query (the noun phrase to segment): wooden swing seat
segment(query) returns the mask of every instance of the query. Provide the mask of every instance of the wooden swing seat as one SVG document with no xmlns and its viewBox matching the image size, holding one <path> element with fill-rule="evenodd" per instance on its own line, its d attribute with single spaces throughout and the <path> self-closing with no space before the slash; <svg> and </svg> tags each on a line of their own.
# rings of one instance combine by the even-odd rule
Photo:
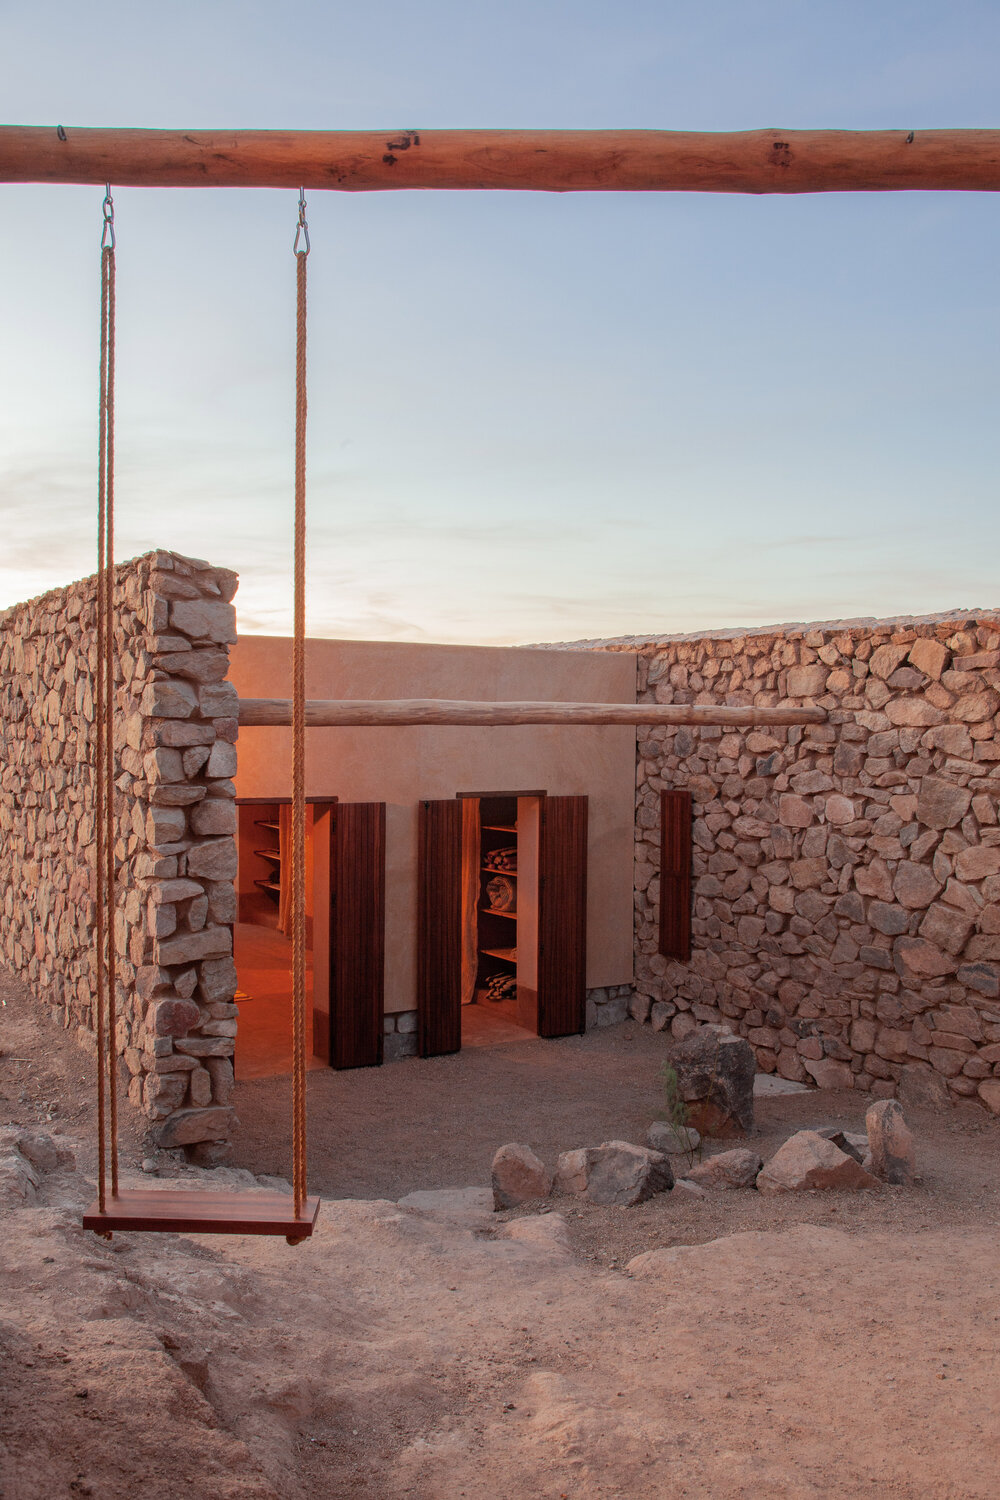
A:
<svg viewBox="0 0 1000 1500">
<path fill-rule="evenodd" d="M 319 1196 L 306 1196 L 300 1217 L 295 1217 L 292 1195 L 274 1191 L 249 1194 L 232 1191 L 193 1191 L 181 1189 L 126 1189 L 108 1197 L 104 1213 L 96 1200 L 83 1216 L 83 1227 L 109 1238 L 113 1230 L 188 1233 L 281 1235 L 293 1244 L 312 1235 L 320 1204 Z"/>
</svg>

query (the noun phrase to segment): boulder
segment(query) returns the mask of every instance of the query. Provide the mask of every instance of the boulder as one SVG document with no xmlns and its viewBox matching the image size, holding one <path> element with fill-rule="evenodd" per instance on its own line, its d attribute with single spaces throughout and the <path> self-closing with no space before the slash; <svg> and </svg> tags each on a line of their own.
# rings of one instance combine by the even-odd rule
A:
<svg viewBox="0 0 1000 1500">
<path fill-rule="evenodd" d="M 586 1191 L 588 1166 L 586 1149 L 576 1149 L 559 1154 L 554 1184 L 555 1193 L 581 1195 Z"/>
<path fill-rule="evenodd" d="M 676 1073 L 680 1095 L 687 1105 L 690 1125 L 702 1134 L 727 1135 L 744 1133 L 752 1127 L 754 1119 L 753 1089 L 756 1064 L 753 1050 L 745 1039 L 737 1037 L 718 1026 L 702 1026 L 687 1036 L 672 1049 L 670 1060 Z"/>
<path fill-rule="evenodd" d="M 986 1079 L 978 1085 L 978 1093 L 983 1102 L 992 1113 L 1000 1115 L 1000 1078 Z"/>
<path fill-rule="evenodd" d="M 182 1109 L 168 1117 L 155 1133 L 155 1144 L 163 1150 L 210 1140 L 226 1140 L 238 1122 L 231 1108 L 213 1106 L 208 1108 L 194 1108 Z"/>
<path fill-rule="evenodd" d="M 871 1170 L 874 1176 L 892 1185 L 907 1186 L 912 1182 L 915 1172 L 915 1160 L 912 1134 L 906 1124 L 901 1107 L 895 1098 L 876 1101 L 866 1112 L 866 1126 L 871 1156 Z"/>
<path fill-rule="evenodd" d="M 803 1129 L 783 1144 L 762 1170 L 757 1179 L 757 1187 L 763 1194 L 818 1189 L 852 1189 L 873 1188 L 878 1185 L 877 1179 L 866 1171 L 853 1156 L 846 1153 L 815 1131 Z"/>
<path fill-rule="evenodd" d="M 690 1169 L 686 1175 L 688 1180 L 702 1187 L 711 1187 L 723 1189 L 752 1188 L 763 1166 L 760 1156 L 754 1151 L 743 1148 L 736 1148 L 711 1157 Z"/>
<path fill-rule="evenodd" d="M 804 1059 L 803 1065 L 807 1072 L 811 1074 L 818 1088 L 823 1089 L 849 1089 L 853 1087 L 853 1076 L 847 1063 L 829 1058 L 825 1058 L 818 1060 Z"/>
<path fill-rule="evenodd" d="M 592 1203 L 604 1205 L 632 1206 L 673 1187 L 673 1174 L 667 1155 L 622 1141 L 611 1141 L 586 1150 L 586 1197 Z"/>
<path fill-rule="evenodd" d="M 666 1121 L 655 1121 L 647 1130 L 647 1145 L 651 1150 L 669 1155 L 690 1154 L 699 1148 L 701 1138 L 698 1132 L 692 1128 L 680 1125 L 674 1125 Z"/>
<path fill-rule="evenodd" d="M 902 1069 L 898 1083 L 899 1099 L 904 1109 L 927 1108 L 942 1110 L 951 1107 L 952 1099 L 944 1079 L 930 1068 L 916 1064 L 906 1064 Z"/>
<path fill-rule="evenodd" d="M 498 1210 L 513 1208 L 525 1202 L 546 1200 L 552 1189 L 552 1176 L 542 1162 L 526 1144 L 512 1143 L 500 1147 L 494 1155 L 491 1172 L 494 1208 Z"/>
<path fill-rule="evenodd" d="M 18 1149 L 5 1154 L 0 1154 L 0 1203 L 18 1207 L 33 1200 L 39 1185 L 39 1179 L 35 1170 Z"/>
<path fill-rule="evenodd" d="M 61 1139 L 56 1139 L 49 1132 L 16 1126 L 0 1127 L 0 1150 L 4 1153 L 18 1151 L 39 1172 L 54 1172 L 73 1169 L 75 1162 L 74 1151 Z"/>
</svg>

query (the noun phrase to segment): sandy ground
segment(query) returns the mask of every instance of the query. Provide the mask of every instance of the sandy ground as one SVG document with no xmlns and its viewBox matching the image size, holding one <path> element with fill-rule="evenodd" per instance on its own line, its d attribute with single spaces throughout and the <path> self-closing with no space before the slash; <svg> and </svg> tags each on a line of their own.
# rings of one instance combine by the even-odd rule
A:
<svg viewBox="0 0 1000 1500">
<path fill-rule="evenodd" d="M 1000 1493 L 1000 1267 L 998 1263 L 1000 1124 L 970 1109 L 942 1121 L 914 1119 L 924 1178 L 914 1190 L 760 1198 L 747 1191 L 682 1203 L 672 1193 L 634 1210 L 594 1209 L 557 1199 L 548 1214 L 494 1215 L 477 1205 L 428 1213 L 387 1200 L 413 1188 L 483 1184 L 491 1150 L 503 1139 L 528 1138 L 550 1159 L 555 1149 L 616 1136 L 639 1139 L 653 1112 L 661 1039 L 617 1033 L 548 1048 L 525 1043 L 536 1062 L 494 1055 L 495 1095 L 483 1098 L 491 1058 L 483 1049 L 421 1065 L 331 1077 L 317 1101 L 313 1184 L 353 1197 L 324 1202 L 317 1236 L 293 1251 L 283 1241 L 119 1235 L 108 1245 L 78 1228 L 78 1212 L 91 1193 L 89 1057 L 0 980 L 0 1095 L 4 1118 L 49 1129 L 77 1150 L 77 1169 L 48 1172 L 32 1205 L 4 1207 L 0 1252 L 0 1491 L 7 1500 L 85 1495 L 297 1500 L 308 1495 L 436 1500 L 587 1500 L 591 1497 L 990 1497 Z M 801 1123 L 859 1123 L 863 1100 L 818 1094 L 761 1102 L 761 1154 Z M 243 1165 L 268 1171 L 266 1117 L 258 1135 L 243 1127 Z M 126 1121 L 123 1161 L 134 1168 L 140 1146 L 133 1122 Z M 660 1251 L 631 1273 L 626 1262 L 648 1248 Z M 264 1082 L 240 1090 L 245 1122 L 256 1090 Z"/>
</svg>

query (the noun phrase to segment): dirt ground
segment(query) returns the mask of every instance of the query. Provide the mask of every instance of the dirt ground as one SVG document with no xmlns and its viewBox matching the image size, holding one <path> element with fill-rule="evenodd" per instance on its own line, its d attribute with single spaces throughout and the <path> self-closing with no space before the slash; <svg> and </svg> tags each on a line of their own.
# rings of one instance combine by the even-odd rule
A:
<svg viewBox="0 0 1000 1500">
<path fill-rule="evenodd" d="M 656 1077 L 664 1039 L 623 1029 L 562 1043 L 528 1043 L 351 1074 L 313 1074 L 311 1183 L 326 1195 L 316 1236 L 295 1250 L 269 1239 L 119 1235 L 108 1245 L 77 1227 L 93 1187 L 91 1059 L 11 982 L 0 977 L 0 1110 L 5 1121 L 47 1129 L 76 1152 L 76 1167 L 44 1173 L 36 1200 L 0 1208 L 0 1493 L 8 1500 L 79 1496 L 267 1500 L 312 1496 L 490 1500 L 709 1497 L 990 1497 L 1000 1493 L 1000 1266 L 998 1262 L 1000 1123 L 972 1107 L 942 1119 L 913 1116 L 923 1180 L 915 1189 L 760 1197 L 750 1190 L 685 1201 L 670 1193 L 632 1210 L 600 1209 L 557 1198 L 547 1213 L 497 1215 L 465 1200 L 426 1212 L 390 1201 L 418 1188 L 485 1186 L 492 1149 L 505 1140 L 527 1139 L 550 1163 L 558 1150 L 615 1137 L 641 1141 L 657 1106 Z M 240 1172 L 188 1174 L 193 1187 L 219 1179 L 255 1191 L 252 1175 L 281 1167 L 285 1086 L 263 1079 L 238 1088 Z M 764 1155 L 802 1124 L 863 1122 L 862 1098 L 816 1093 L 760 1100 L 754 1146 Z M 136 1120 L 125 1120 L 123 1166 L 133 1174 L 143 1154 Z M 629 1271 L 628 1261 L 647 1249 L 660 1252 Z"/>
</svg>

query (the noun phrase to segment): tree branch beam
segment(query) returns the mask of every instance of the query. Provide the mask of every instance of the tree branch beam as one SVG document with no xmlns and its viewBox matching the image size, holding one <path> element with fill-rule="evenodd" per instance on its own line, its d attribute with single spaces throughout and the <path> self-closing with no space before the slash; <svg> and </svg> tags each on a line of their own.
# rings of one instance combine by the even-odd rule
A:
<svg viewBox="0 0 1000 1500">
<path fill-rule="evenodd" d="M 310 727 L 375 727 L 452 725 L 458 727 L 536 725 L 630 725 L 651 726 L 714 725 L 734 727 L 806 725 L 827 722 L 827 713 L 822 707 L 789 705 L 773 707 L 738 706 L 532 702 L 483 702 L 460 700 L 309 700 L 306 704 L 306 724 Z M 291 725 L 291 699 L 240 698 L 239 721 L 241 727 L 286 727 Z"/>
<path fill-rule="evenodd" d="M 414 189 L 542 191 L 681 191 L 755 194 L 917 190 L 1000 191 L 1000 129 L 955 129 L 852 131 L 771 129 L 710 133 L 645 130 L 396 130 L 365 132 L 102 129 L 98 128 L 0 126 L 0 181 L 171 187 L 257 187 L 373 191 Z"/>
</svg>

